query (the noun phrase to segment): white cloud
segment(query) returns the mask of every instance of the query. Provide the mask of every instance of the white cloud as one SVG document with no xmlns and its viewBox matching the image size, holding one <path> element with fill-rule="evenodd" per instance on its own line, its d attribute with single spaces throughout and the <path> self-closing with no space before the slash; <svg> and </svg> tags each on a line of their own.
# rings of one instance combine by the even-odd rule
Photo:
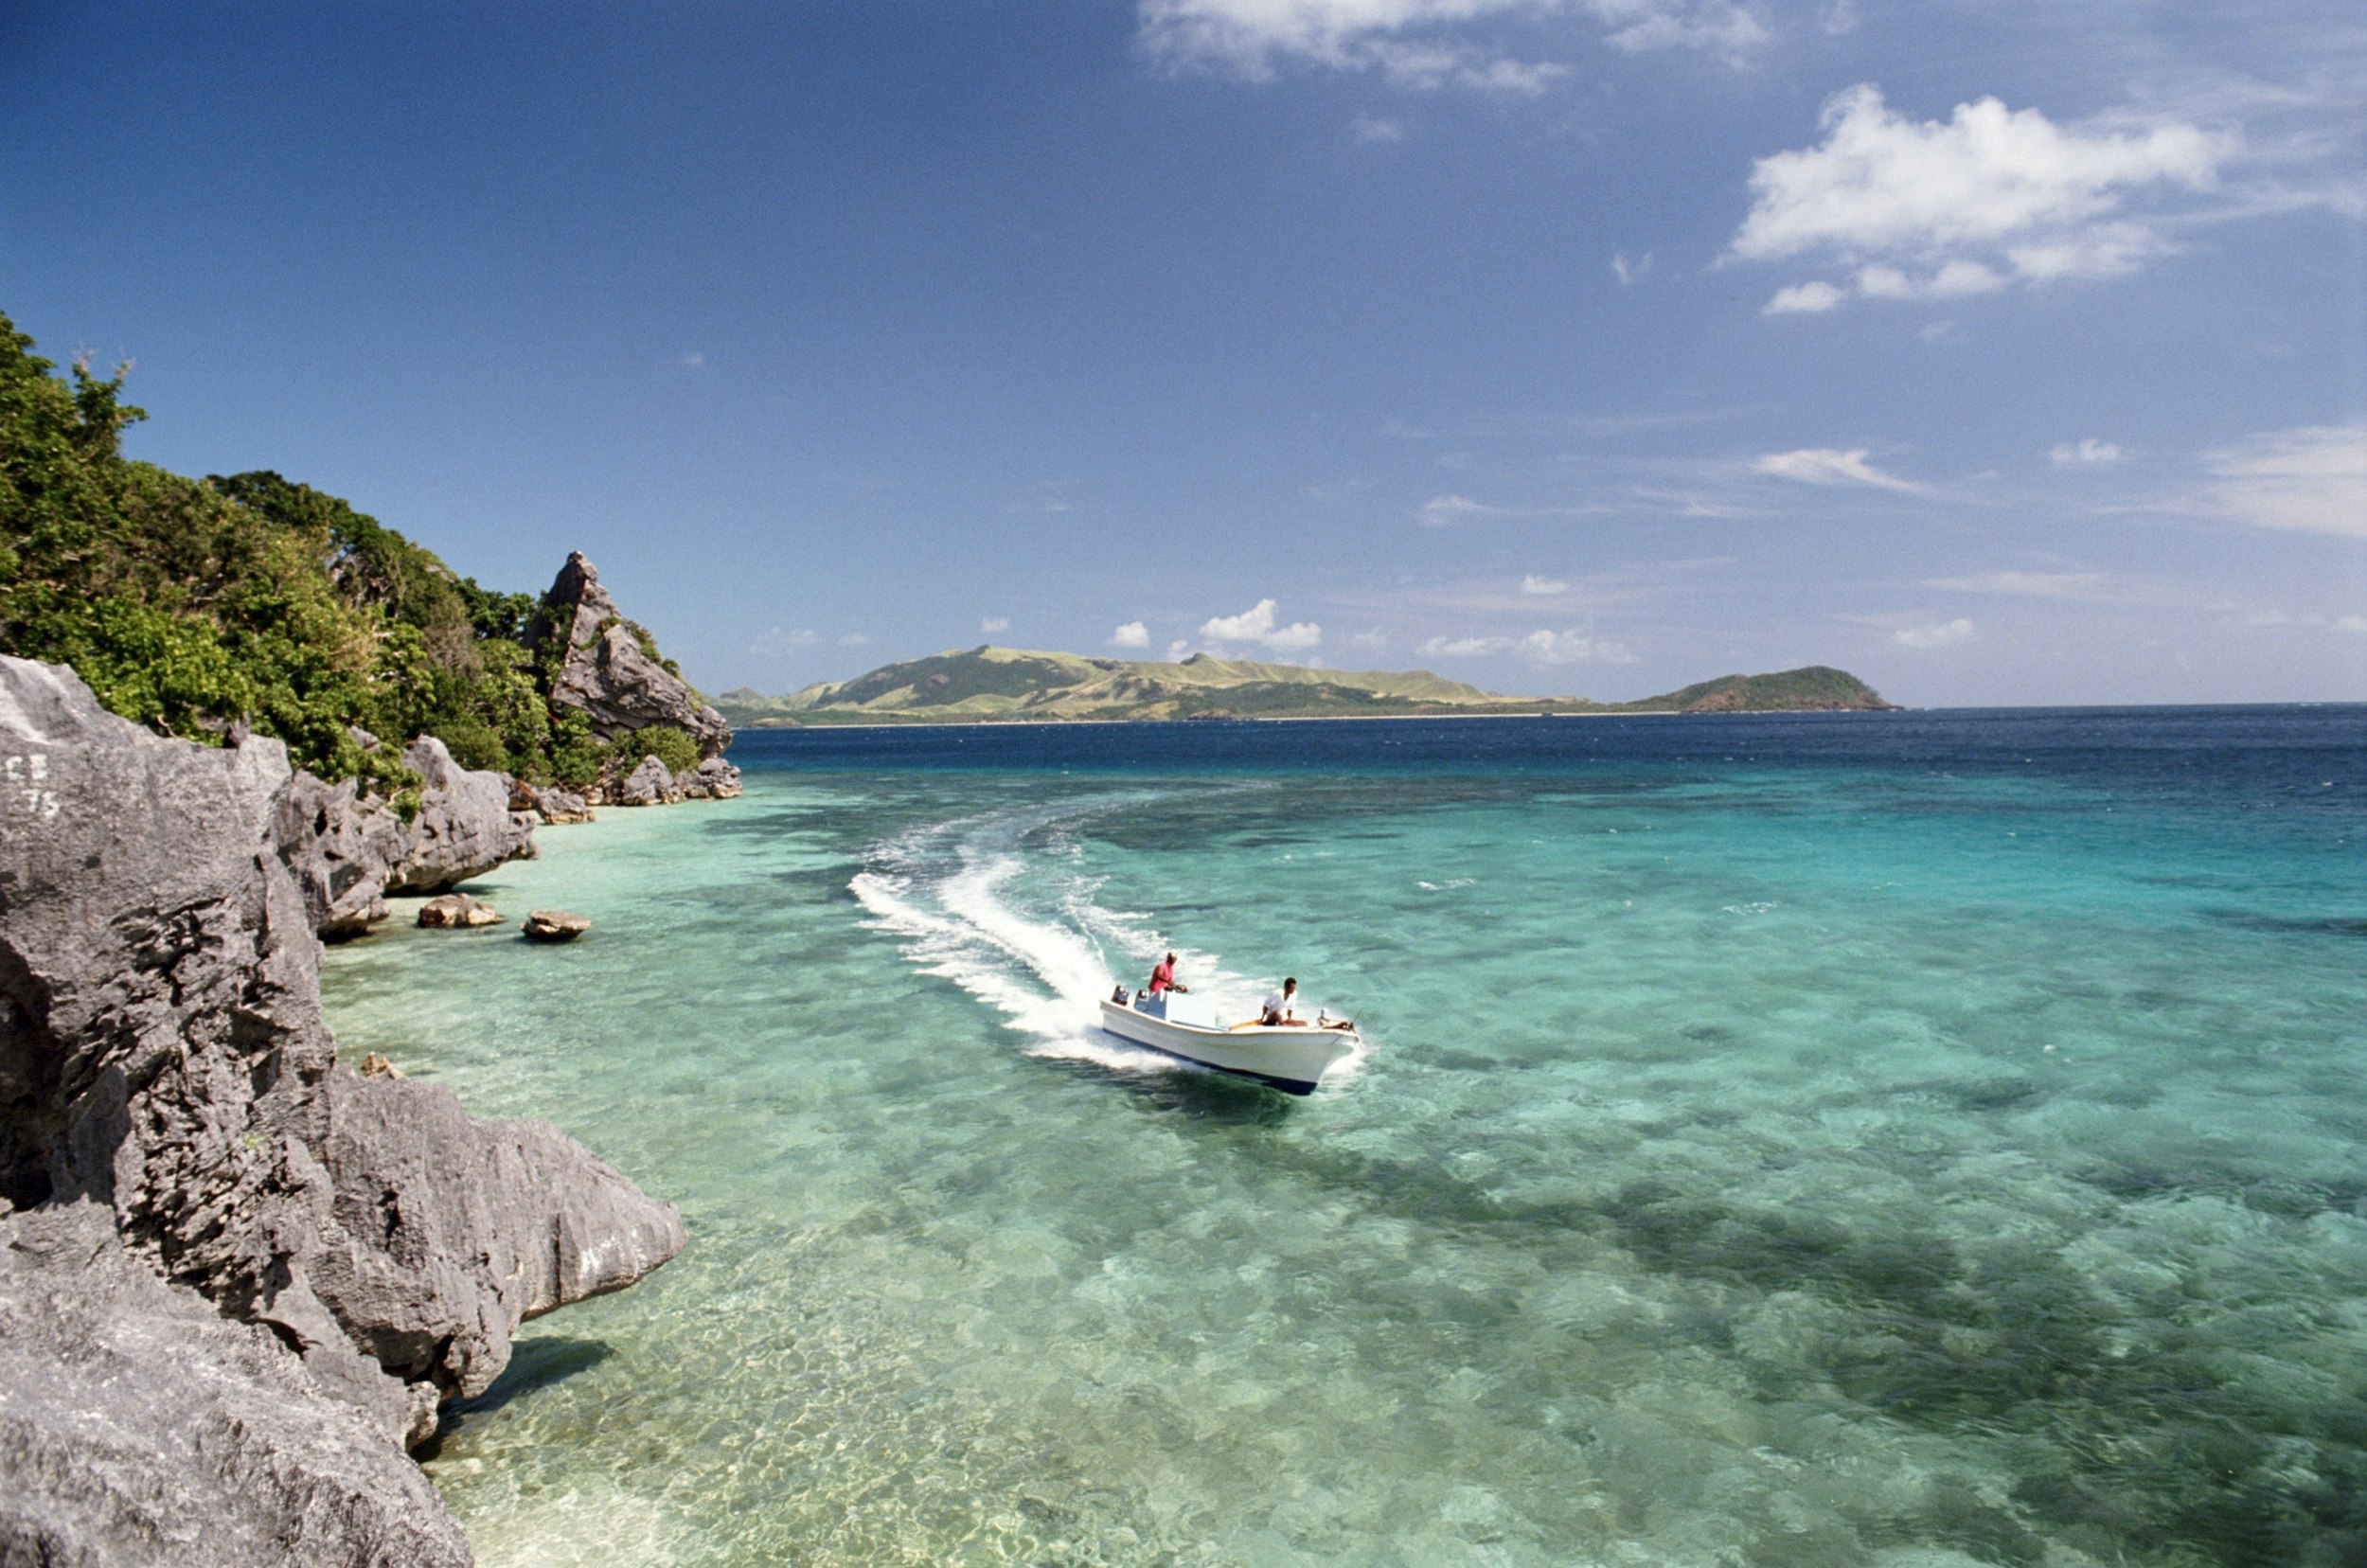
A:
<svg viewBox="0 0 2367 1568">
<path fill-rule="evenodd" d="M 1452 637 L 1433 636 L 1419 644 L 1415 650 L 1418 656 L 1429 658 L 1457 658 L 1500 655 L 1510 650 L 1517 640 L 1507 635 Z"/>
<path fill-rule="evenodd" d="M 1522 594 L 1531 596 L 1547 597 L 1561 595 L 1569 591 L 1570 583 L 1566 580 L 1548 579 L 1534 573 L 1524 575 L 1520 586 Z"/>
<path fill-rule="evenodd" d="M 2323 533 L 2367 539 L 2367 420 L 2345 425 L 2311 426 L 2259 434 L 2204 454 L 2205 466 L 2214 478 L 2205 494 L 2204 509 L 2267 528 Z"/>
<path fill-rule="evenodd" d="M 750 644 L 750 651 L 759 656 L 771 658 L 784 655 L 792 650 L 812 645 L 820 641 L 820 634 L 810 629 L 791 630 L 776 626 L 760 634 Z"/>
<path fill-rule="evenodd" d="M 1585 636 L 1575 631 L 1538 630 L 1520 639 L 1517 648 L 1522 656 L 1539 665 L 1558 665 L 1584 662 L 1625 664 L 1634 662 L 1634 656 L 1622 644 Z"/>
<path fill-rule="evenodd" d="M 1537 665 L 1560 665 L 1583 662 L 1631 663 L 1634 656 L 1623 646 L 1615 642 L 1589 637 L 1575 631 L 1541 629 L 1521 636 L 1502 635 L 1433 636 L 1421 643 L 1415 650 L 1420 657 L 1454 659 L 1515 654 Z"/>
<path fill-rule="evenodd" d="M 1824 108 L 1822 143 L 1759 159 L 1751 177 L 1754 205 L 1727 250 L 1728 261 L 1766 261 L 1810 255 L 1848 268 L 1857 293 L 1869 297 L 1927 300 L 1994 292 L 2009 284 L 2121 276 L 2172 247 L 2148 215 L 2128 212 L 2130 199 L 2209 190 L 2240 146 L 2235 136 L 2170 118 L 2137 127 L 2056 123 L 2037 109 L 2010 110 L 1995 97 L 1958 105 L 1949 120 L 1916 121 L 1890 110 L 1877 87 L 1862 83 L 1834 96 Z M 1768 313 L 1830 310 L 1844 291 L 1826 282 L 1793 285 L 1769 302 Z"/>
<path fill-rule="evenodd" d="M 1927 579 L 1925 586 L 1948 591 L 2063 599 L 2088 599 L 2101 597 L 2105 579 L 2102 573 L 2083 571 L 2038 572 L 2007 569 L 1981 572 L 1959 577 Z"/>
<path fill-rule="evenodd" d="M 1115 648 L 1132 650 L 1148 650 L 1150 640 L 1147 625 L 1138 619 L 1116 627 L 1108 640 L 1110 645 Z"/>
<path fill-rule="evenodd" d="M 1654 254 L 1648 250 L 1631 262 L 1624 251 L 1614 253 L 1611 262 L 1611 271 L 1622 287 L 1630 287 L 1653 271 Z"/>
<path fill-rule="evenodd" d="M 2118 463 L 2124 455 L 2123 449 L 2116 444 L 2092 437 L 2085 437 L 2075 443 L 2067 441 L 2056 444 L 2050 452 L 2050 460 L 2056 467 L 2107 466 Z"/>
<path fill-rule="evenodd" d="M 1350 134 L 1357 143 L 1367 145 L 1389 145 L 1404 142 L 1410 134 L 1410 129 L 1403 119 L 1385 116 L 1359 115 L 1350 122 Z"/>
<path fill-rule="evenodd" d="M 851 633 L 843 635 L 837 639 L 840 646 L 850 648 L 868 646 L 876 640 L 869 635 L 859 633 Z"/>
<path fill-rule="evenodd" d="M 1250 610 L 1233 616 L 1212 617 L 1201 628 L 1201 637 L 1213 642 L 1240 645 L 1255 645 L 1280 650 L 1310 650 L 1321 643 L 1320 626 L 1314 623 L 1277 624 L 1276 601 L 1270 597 L 1262 599 Z"/>
<path fill-rule="evenodd" d="M 1753 463 L 1754 472 L 1819 485 L 1858 484 L 1903 491 L 1919 492 L 1928 487 L 1880 472 L 1867 463 L 1868 450 L 1804 449 L 1762 455 Z"/>
<path fill-rule="evenodd" d="M 1428 90 L 1450 86 L 1533 96 L 1570 73 L 1560 62 L 1517 59 L 1493 39 L 1472 40 L 1470 25 L 1537 24 L 1574 11 L 1593 18 L 1613 47 L 1628 52 L 1690 47 L 1739 58 L 1767 41 L 1767 29 L 1738 0 L 1140 0 L 1140 38 L 1151 54 L 1171 65 L 1214 68 L 1253 80 L 1271 80 L 1286 64 L 1376 74 L 1399 87 Z"/>
<path fill-rule="evenodd" d="M 1166 663 L 1181 663 L 1189 651 L 1189 643 L 1184 639 L 1176 639 L 1169 644 L 1166 656 Z"/>
<path fill-rule="evenodd" d="M 1762 309 L 1762 314 L 1821 313 L 1837 308 L 1846 297 L 1843 291 L 1831 283 L 1821 280 L 1811 280 L 1779 289 Z"/>
<path fill-rule="evenodd" d="M 1931 622 L 1903 627 L 1894 633 L 1893 640 L 1899 645 L 1914 650 L 1933 650 L 1963 642 L 1975 635 L 1976 629 L 1973 620 L 1961 617 L 1944 622 Z"/>
<path fill-rule="evenodd" d="M 685 351 L 678 358 L 678 363 L 685 367 L 696 368 L 703 366 L 705 362 L 703 352 L 697 350 Z"/>
<path fill-rule="evenodd" d="M 1350 639 L 1351 645 L 1361 650 L 1372 651 L 1386 648 L 1389 638 L 1378 629 L 1372 629 L 1353 635 Z"/>
<path fill-rule="evenodd" d="M 1498 512 L 1501 508 L 1489 507 L 1460 494 L 1444 494 L 1433 498 L 1420 508 L 1417 519 L 1426 526 L 1446 526 Z"/>
<path fill-rule="evenodd" d="M 996 634 L 1007 632 L 1011 624 L 1009 618 L 1005 616 L 989 616 L 982 619 L 980 626 L 981 633 L 987 634 Z"/>
</svg>

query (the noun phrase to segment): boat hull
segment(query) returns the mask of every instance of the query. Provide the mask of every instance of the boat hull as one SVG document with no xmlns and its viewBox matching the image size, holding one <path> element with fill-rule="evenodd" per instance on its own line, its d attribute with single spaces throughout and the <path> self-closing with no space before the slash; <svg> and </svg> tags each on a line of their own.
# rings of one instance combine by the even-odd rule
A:
<svg viewBox="0 0 2367 1568">
<path fill-rule="evenodd" d="M 1353 1031 L 1311 1026 L 1214 1028 L 1160 1018 L 1106 999 L 1101 1005 L 1103 1029 L 1128 1042 L 1299 1096 L 1312 1094 L 1326 1070 L 1355 1050 L 1359 1042 Z"/>
</svg>

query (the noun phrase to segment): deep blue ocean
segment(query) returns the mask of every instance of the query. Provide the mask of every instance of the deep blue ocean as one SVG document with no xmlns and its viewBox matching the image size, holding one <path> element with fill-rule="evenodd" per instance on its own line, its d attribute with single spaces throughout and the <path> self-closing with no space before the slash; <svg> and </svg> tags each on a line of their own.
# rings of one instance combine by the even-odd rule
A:
<svg viewBox="0 0 2367 1568">
<path fill-rule="evenodd" d="M 2361 1564 L 2367 1553 L 2367 706 L 777 731 L 741 736 L 742 800 L 603 814 L 476 888 L 509 915 L 556 904 L 594 918 L 592 936 L 554 952 L 493 932 L 388 931 L 330 954 L 329 1008 L 343 1046 L 453 1084 L 478 1114 L 548 1116 L 686 1213 L 691 1249 L 644 1285 L 530 1326 L 503 1384 L 454 1417 L 429 1468 L 489 1564 L 1166 1563 L 1811 1565 Z M 1169 947 L 1195 986 L 1243 1005 L 1285 973 L 1363 1026 L 1367 1048 L 1304 1101 L 1175 1065 L 1098 1034 L 1094 1003 Z"/>
</svg>

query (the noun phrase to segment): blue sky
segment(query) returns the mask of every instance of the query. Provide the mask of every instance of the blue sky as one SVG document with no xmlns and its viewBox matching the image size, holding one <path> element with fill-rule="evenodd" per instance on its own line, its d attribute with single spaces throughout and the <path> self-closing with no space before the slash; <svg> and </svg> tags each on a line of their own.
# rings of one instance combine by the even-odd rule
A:
<svg viewBox="0 0 2367 1568">
<path fill-rule="evenodd" d="M 2356 4 L 1893 4 L 1873 0 L 1071 0 L 1067 3 L 53 7 L 0 9 L 0 305 L 52 355 L 133 360 L 134 454 L 196 473 L 269 467 L 346 496 L 490 584 L 540 588 L 577 547 L 703 686 L 780 689 L 979 641 L 1160 658 L 1195 649 L 1357 668 L 1422 666 L 1503 689 L 1627 698 L 1724 671 L 1835 663 L 1910 704 L 2367 699 L 2367 20 Z"/>
</svg>

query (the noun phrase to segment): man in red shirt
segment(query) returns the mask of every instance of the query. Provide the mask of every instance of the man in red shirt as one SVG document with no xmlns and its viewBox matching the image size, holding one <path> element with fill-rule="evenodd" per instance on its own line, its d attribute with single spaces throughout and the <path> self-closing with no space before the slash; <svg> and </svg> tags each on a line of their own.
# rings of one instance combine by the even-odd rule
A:
<svg viewBox="0 0 2367 1568">
<path fill-rule="evenodd" d="M 1188 995 L 1189 988 L 1177 983 L 1173 971 L 1178 956 L 1172 951 L 1166 954 L 1165 959 L 1154 968 L 1149 980 L 1148 992 L 1151 997 L 1159 997 L 1169 991 Z"/>
</svg>

